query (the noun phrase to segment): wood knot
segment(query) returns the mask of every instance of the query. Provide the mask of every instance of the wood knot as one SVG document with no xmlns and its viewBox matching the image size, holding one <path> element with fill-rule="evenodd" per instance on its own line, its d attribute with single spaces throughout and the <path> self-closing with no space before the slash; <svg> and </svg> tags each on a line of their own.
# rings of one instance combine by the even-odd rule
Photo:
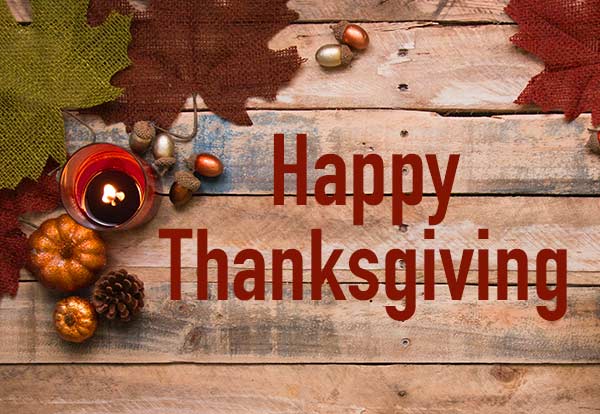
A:
<svg viewBox="0 0 600 414">
<path fill-rule="evenodd" d="M 203 328 L 199 326 L 193 326 L 188 332 L 185 337 L 183 347 L 183 352 L 193 352 L 202 349 L 206 349 L 206 336 Z"/>
<path fill-rule="evenodd" d="M 511 367 L 503 366 L 494 366 L 491 370 L 491 375 L 496 379 L 501 382 L 506 383 L 510 383 L 516 381 L 521 375 L 519 370 Z"/>
</svg>

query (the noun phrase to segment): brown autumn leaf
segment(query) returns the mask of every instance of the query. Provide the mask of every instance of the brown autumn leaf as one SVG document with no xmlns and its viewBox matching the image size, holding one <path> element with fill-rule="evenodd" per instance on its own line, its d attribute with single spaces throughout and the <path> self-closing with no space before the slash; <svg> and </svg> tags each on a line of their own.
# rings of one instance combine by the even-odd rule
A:
<svg viewBox="0 0 600 414">
<path fill-rule="evenodd" d="M 14 296 L 17 293 L 20 269 L 26 265 L 29 254 L 29 248 L 26 235 L 22 232 L 19 216 L 29 212 L 45 212 L 55 210 L 60 205 L 60 194 L 56 174 L 58 164 L 50 158 L 47 162 L 43 172 L 38 180 L 34 181 L 29 178 L 24 178 L 15 189 L 0 189 L 0 244 L 2 248 L 0 252 L 0 297 L 7 294 Z"/>
<path fill-rule="evenodd" d="M 595 125 L 600 124 L 600 41 L 600 0 L 511 0 L 505 11 L 519 24 L 519 32 L 510 39 L 513 43 L 540 58 L 545 64 L 544 71 L 532 78 L 526 88 L 516 100 L 517 104 L 526 104 L 535 103 L 545 111 L 560 110 L 564 112 L 567 119 L 572 120 L 576 118 L 583 112 L 592 111 L 592 120 Z"/>
<path fill-rule="evenodd" d="M 127 0 L 92 0 L 87 14 L 91 25 L 102 22 L 111 10 L 133 15 L 132 32 L 133 40 L 128 54 L 134 65 L 114 76 L 112 84 L 125 89 L 124 94 L 115 102 L 99 106 L 96 111 L 109 123 L 123 121 L 129 126 L 140 119 L 153 121 L 167 129 L 178 115 L 187 97 L 197 92 L 203 99 L 208 108 L 220 116 L 237 124 L 252 125 L 245 108 L 248 97 L 257 97 L 274 101 L 278 89 L 292 78 L 302 62 L 295 47 L 275 51 L 268 48 L 268 42 L 277 33 L 299 16 L 287 7 L 287 0 L 219 0 L 200 2 L 185 0 L 150 0 L 146 11 L 134 10 Z"/>
</svg>

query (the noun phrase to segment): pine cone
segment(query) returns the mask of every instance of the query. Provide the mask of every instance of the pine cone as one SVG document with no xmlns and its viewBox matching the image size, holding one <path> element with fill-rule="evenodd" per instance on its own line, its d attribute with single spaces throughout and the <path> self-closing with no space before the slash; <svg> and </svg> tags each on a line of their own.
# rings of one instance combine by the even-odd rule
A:
<svg viewBox="0 0 600 414">
<path fill-rule="evenodd" d="M 123 270 L 113 271 L 99 279 L 96 283 L 93 291 L 92 302 L 98 314 L 103 315 L 108 319 L 118 319 L 124 321 L 129 321 L 144 305 L 144 284 L 138 277 Z"/>
</svg>

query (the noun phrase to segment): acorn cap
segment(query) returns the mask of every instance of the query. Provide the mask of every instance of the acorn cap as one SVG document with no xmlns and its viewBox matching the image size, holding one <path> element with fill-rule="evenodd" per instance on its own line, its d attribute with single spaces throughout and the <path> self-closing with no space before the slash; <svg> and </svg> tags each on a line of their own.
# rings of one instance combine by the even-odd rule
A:
<svg viewBox="0 0 600 414">
<path fill-rule="evenodd" d="M 200 180 L 195 177 L 193 173 L 186 171 L 179 171 L 175 173 L 175 181 L 181 186 L 191 191 L 191 192 L 195 192 L 200 188 L 201 184 Z"/>
<path fill-rule="evenodd" d="M 330 26 L 333 32 L 335 37 L 338 42 L 342 42 L 344 32 L 346 28 L 349 24 L 349 22 L 344 20 L 334 25 Z"/>
<path fill-rule="evenodd" d="M 155 138 L 156 132 L 155 128 L 150 122 L 146 121 L 139 121 L 134 124 L 133 131 L 135 135 L 144 140 L 148 140 L 149 141 Z"/>
<path fill-rule="evenodd" d="M 352 60 L 354 56 L 354 55 L 350 48 L 346 45 L 341 45 L 342 56 L 341 61 L 342 61 L 342 65 L 348 65 Z"/>
<path fill-rule="evenodd" d="M 161 176 L 166 174 L 176 163 L 176 158 L 172 157 L 163 157 L 156 160 L 155 160 L 153 164 L 155 168 L 157 171 Z"/>
</svg>

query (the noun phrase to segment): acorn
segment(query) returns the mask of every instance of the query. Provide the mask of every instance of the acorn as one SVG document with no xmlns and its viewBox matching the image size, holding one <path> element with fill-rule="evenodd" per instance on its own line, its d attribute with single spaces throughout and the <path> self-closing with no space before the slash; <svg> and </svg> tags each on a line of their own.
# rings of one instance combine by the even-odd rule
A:
<svg viewBox="0 0 600 414">
<path fill-rule="evenodd" d="M 152 142 L 156 135 L 156 131 L 154 127 L 151 122 L 145 121 L 139 121 L 134 124 L 133 130 L 130 135 L 129 140 L 129 144 L 132 151 L 140 155 L 146 152 L 149 148 Z"/>
<path fill-rule="evenodd" d="M 352 24 L 346 21 L 342 21 L 331 27 L 335 37 L 338 41 L 351 47 L 358 50 L 363 50 L 367 48 L 369 44 L 369 37 L 367 32 L 361 27 L 355 24 Z"/>
<path fill-rule="evenodd" d="M 316 61 L 323 67 L 331 68 L 348 65 L 352 60 L 353 54 L 349 47 L 345 45 L 333 44 L 327 44 L 318 49 L 315 55 Z"/>
<path fill-rule="evenodd" d="M 218 157 L 211 154 L 205 153 L 192 155 L 188 160 L 188 167 L 195 172 L 201 176 L 208 177 L 216 177 L 220 176 L 223 172 L 224 168 L 223 164 Z"/>
<path fill-rule="evenodd" d="M 175 180 L 172 185 L 169 192 L 169 198 L 175 207 L 180 207 L 188 203 L 192 199 L 193 195 L 200 187 L 201 183 L 191 172 L 183 171 L 179 171 L 175 173 Z"/>
<path fill-rule="evenodd" d="M 162 133 L 155 137 L 152 147 L 152 151 L 155 159 L 167 158 L 174 157 L 175 149 L 175 144 L 173 139 L 169 134 Z"/>
</svg>

